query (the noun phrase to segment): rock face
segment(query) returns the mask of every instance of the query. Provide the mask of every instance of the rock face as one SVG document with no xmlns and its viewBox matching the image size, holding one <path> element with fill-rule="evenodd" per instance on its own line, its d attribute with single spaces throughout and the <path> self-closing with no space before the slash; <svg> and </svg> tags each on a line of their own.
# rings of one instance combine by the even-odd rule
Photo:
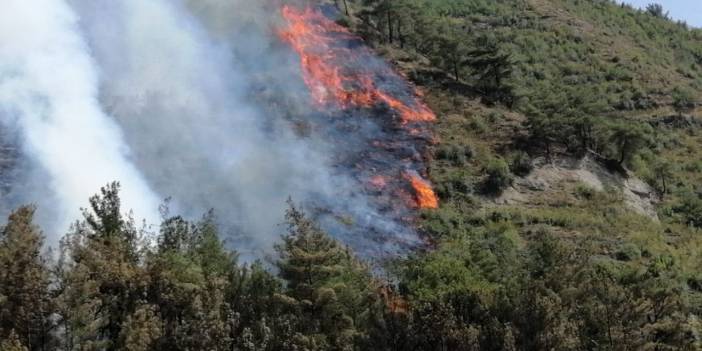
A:
<svg viewBox="0 0 702 351">
<path fill-rule="evenodd" d="M 631 210 L 659 221 L 654 204 L 660 200 L 656 191 L 645 182 L 631 175 L 626 176 L 609 170 L 600 163 L 590 154 L 580 159 L 563 157 L 548 162 L 543 158 L 535 160 L 535 168 L 528 176 L 515 179 L 513 186 L 505 191 L 495 202 L 503 204 L 526 204 L 537 194 L 559 191 L 564 188 L 564 184 L 573 183 L 580 183 L 598 191 L 608 191 L 608 189 L 618 189 L 622 194 L 624 202 Z"/>
</svg>

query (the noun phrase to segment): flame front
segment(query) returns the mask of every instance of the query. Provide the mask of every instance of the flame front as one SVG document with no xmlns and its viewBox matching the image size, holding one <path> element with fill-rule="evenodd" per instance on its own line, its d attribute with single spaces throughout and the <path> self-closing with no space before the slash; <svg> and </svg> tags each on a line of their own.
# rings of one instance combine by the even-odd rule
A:
<svg viewBox="0 0 702 351">
<path fill-rule="evenodd" d="M 362 43 L 361 39 L 317 10 L 309 7 L 303 10 L 285 5 L 281 11 L 285 22 L 278 33 L 282 41 L 288 44 L 299 57 L 301 76 L 309 91 L 313 105 L 319 111 L 333 115 L 340 111 L 345 111 L 343 120 L 338 120 L 344 130 L 350 130 L 348 126 L 357 125 L 361 131 L 368 124 L 366 118 L 372 118 L 381 131 L 366 136 L 350 135 L 349 139 L 362 140 L 375 150 L 354 155 L 353 167 L 358 170 L 356 177 L 375 198 L 380 208 L 390 208 L 393 215 L 403 220 L 409 220 L 408 210 L 437 208 L 439 203 L 430 183 L 419 175 L 418 170 L 423 169 L 422 151 L 434 139 L 428 124 L 436 119 L 435 115 L 421 100 L 421 92 L 411 86 L 404 77 L 393 70 Z"/>
<path fill-rule="evenodd" d="M 310 8 L 299 10 L 289 6 L 283 6 L 282 13 L 288 24 L 287 28 L 280 31 L 281 38 L 291 46 L 299 56 L 304 80 L 316 105 L 321 108 L 331 106 L 344 109 L 354 107 L 370 107 L 383 103 L 398 113 L 402 124 L 413 122 L 428 122 L 436 119 L 435 114 L 415 96 L 410 105 L 377 88 L 371 72 L 353 72 L 345 68 L 339 63 L 356 58 L 360 55 L 352 49 L 337 45 L 339 37 L 356 39 L 347 29 L 326 18 L 323 14 Z"/>
<path fill-rule="evenodd" d="M 438 199 L 430 184 L 425 180 L 416 174 L 407 174 L 410 182 L 415 192 L 417 206 L 422 209 L 434 209 L 439 207 Z"/>
</svg>

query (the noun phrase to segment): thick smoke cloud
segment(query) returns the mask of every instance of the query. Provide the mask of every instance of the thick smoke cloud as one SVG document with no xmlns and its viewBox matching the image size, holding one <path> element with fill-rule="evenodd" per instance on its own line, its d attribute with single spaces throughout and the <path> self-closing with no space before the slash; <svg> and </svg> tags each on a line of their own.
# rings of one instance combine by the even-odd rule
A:
<svg viewBox="0 0 702 351">
<path fill-rule="evenodd" d="M 330 232 L 366 255 L 396 250 L 393 241 L 376 242 L 365 229 L 408 235 L 400 240 L 414 241 L 413 233 L 380 214 L 369 201 L 348 169 L 340 168 L 335 157 L 339 138 L 353 139 L 333 131 L 326 115 L 322 116 L 309 106 L 309 96 L 300 75 L 298 58 L 277 38 L 275 29 L 280 23 L 278 1 L 220 0 L 67 0 L 68 5 L 56 0 L 31 1 L 13 0 L 0 17 L 0 78 L 0 105 L 5 126 L 19 125 L 27 139 L 19 141 L 30 161 L 24 173 L 31 181 L 21 188 L 13 184 L 19 202 L 38 201 L 39 194 L 28 189 L 41 189 L 42 181 L 49 180 L 47 188 L 66 210 L 48 215 L 48 222 L 75 218 L 76 209 L 85 203 L 89 194 L 111 179 L 123 182 L 125 206 L 134 209 L 137 217 L 154 218 L 155 199 L 171 198 L 170 211 L 193 219 L 213 208 L 228 240 L 249 259 L 267 253 L 279 238 L 287 197 L 304 204 Z M 27 31 L 26 35 L 11 37 L 15 33 Z M 367 128 L 373 132 L 377 127 L 369 123 Z"/>
<path fill-rule="evenodd" d="M 240 239 L 235 243 L 239 248 L 252 249 L 269 248 L 276 238 L 277 224 L 282 221 L 286 197 L 290 196 L 298 201 L 309 197 L 311 192 L 328 192 L 332 182 L 327 176 L 322 156 L 290 133 L 290 128 L 266 117 L 245 99 L 247 86 L 246 76 L 236 69 L 237 64 L 233 49 L 228 43 L 212 39 L 206 29 L 183 4 L 176 1 L 108 0 L 86 0 L 70 2 L 82 17 L 82 24 L 103 74 L 101 101 L 117 119 L 135 153 L 137 164 L 159 193 L 173 198 L 172 212 L 194 217 L 211 208 L 215 209 L 225 228 L 236 232 L 231 236 Z"/>
<path fill-rule="evenodd" d="M 131 162 L 129 149 L 123 141 L 120 129 L 103 111 L 98 102 L 98 80 L 96 68 L 85 43 L 78 31 L 76 14 L 61 0 L 5 0 L 0 13 L 0 120 L 5 129 L 18 132 L 16 138 L 25 154 L 23 178 L 15 180 L 14 200 L 37 203 L 42 209 L 51 209 L 52 226 L 47 231 L 64 231 L 72 220 L 79 218 L 79 207 L 86 207 L 88 197 L 108 182 L 117 179 L 123 183 L 123 200 L 125 204 L 150 221 L 158 220 L 158 200 Z"/>
</svg>

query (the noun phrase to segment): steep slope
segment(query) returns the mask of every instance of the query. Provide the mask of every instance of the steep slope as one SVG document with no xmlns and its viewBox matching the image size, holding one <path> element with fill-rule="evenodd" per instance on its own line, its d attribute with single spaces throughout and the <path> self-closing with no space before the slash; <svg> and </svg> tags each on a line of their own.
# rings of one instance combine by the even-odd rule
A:
<svg viewBox="0 0 702 351">
<path fill-rule="evenodd" d="M 565 157 L 580 157 L 589 151 L 597 155 L 603 167 L 627 177 L 639 177 L 653 187 L 662 222 L 689 232 L 688 220 L 696 215 L 677 210 L 698 190 L 701 157 L 694 152 L 701 147 L 699 105 L 702 100 L 702 30 L 608 1 L 531 0 L 527 1 L 378 1 L 352 6 L 350 24 L 425 89 L 427 101 L 441 116 L 436 129 L 440 142 L 435 151 L 431 174 L 444 203 L 443 209 L 485 205 L 503 189 L 485 189 L 492 164 L 503 159 L 511 169 L 505 177 L 526 176 L 532 167 L 532 159 L 540 157 L 555 161 Z M 500 55 L 508 56 L 502 84 L 491 82 L 496 74 L 479 63 Z M 558 202 L 534 199 L 532 208 L 559 206 Z"/>
<path fill-rule="evenodd" d="M 638 10 L 609 1 L 547 0 L 509 1 L 397 1 L 350 2 L 350 16 L 342 20 L 362 35 L 425 91 L 425 100 L 437 113 L 437 144 L 430 165 L 430 176 L 443 205 L 437 210 L 424 212 L 423 228 L 436 243 L 436 250 L 411 260 L 402 272 L 409 299 L 415 302 L 440 301 L 459 310 L 466 307 L 452 299 L 456 296 L 471 296 L 478 301 L 474 307 L 504 323 L 520 324 L 503 312 L 504 304 L 520 310 L 523 298 L 549 302 L 543 316 L 553 314 L 543 332 L 561 334 L 558 342 L 530 339 L 536 349 L 566 349 L 574 328 L 593 328 L 590 341 L 579 340 L 581 348 L 602 345 L 636 348 L 694 344 L 675 333 L 693 329 L 702 307 L 700 260 L 702 217 L 702 115 L 702 31 L 652 12 Z M 661 302 L 665 317 L 648 314 L 625 317 L 610 305 L 616 302 L 625 309 L 645 311 Z M 558 262 L 542 256 L 544 245 L 564 252 Z M 481 333 L 496 332 L 488 321 L 467 322 Z M 612 308 L 598 312 L 616 322 L 616 327 L 587 313 L 590 308 Z M 641 341 L 627 335 L 636 329 L 646 330 Z M 536 289 L 535 296 L 524 297 L 514 289 Z M 524 333 L 524 329 L 506 327 L 497 333 Z M 518 302 L 497 302 L 502 295 L 514 297 Z M 456 319 L 474 318 L 456 311 Z M 607 294 L 621 291 L 621 301 Z M 598 332 L 609 327 L 609 338 Z"/>
</svg>

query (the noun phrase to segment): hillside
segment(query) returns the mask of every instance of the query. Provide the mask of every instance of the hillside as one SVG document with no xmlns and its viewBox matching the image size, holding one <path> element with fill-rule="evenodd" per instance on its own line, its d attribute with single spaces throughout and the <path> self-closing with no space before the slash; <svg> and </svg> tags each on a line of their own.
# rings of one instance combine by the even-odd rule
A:
<svg viewBox="0 0 702 351">
<path fill-rule="evenodd" d="M 0 45 L 15 57 L 0 60 L 0 201 L 39 195 L 37 205 L 18 206 L 0 229 L 0 351 L 95 350 L 405 351 L 546 350 L 702 350 L 702 31 L 669 19 L 659 5 L 641 11 L 607 0 L 444 0 L 96 1 L 11 0 L 0 35 L 14 45 Z M 99 189 L 76 218 L 65 218 L 83 190 L 105 176 L 122 178 Z M 156 209 L 149 205 L 164 193 L 170 197 Z M 44 206 L 59 219 L 46 225 Z M 66 232 L 59 223 L 73 223 Z"/>
<path fill-rule="evenodd" d="M 618 335 L 607 340 L 595 337 L 578 347 L 623 349 L 653 347 L 655 341 L 636 341 L 630 333 L 640 328 L 671 336 L 694 324 L 700 309 L 700 258 L 702 206 L 702 109 L 702 31 L 668 19 L 662 14 L 640 11 L 607 1 L 547 0 L 514 1 L 377 1 L 350 7 L 350 24 L 419 86 L 439 117 L 435 130 L 440 140 L 431 157 L 430 176 L 442 201 L 440 210 L 426 212 L 422 225 L 436 243 L 437 251 L 417 258 L 407 273 L 408 294 L 418 300 L 444 300 L 467 289 L 488 315 L 499 316 L 506 302 L 495 296 L 514 294 L 515 289 L 536 289 L 537 294 L 518 297 L 542 305 L 529 313 L 541 313 L 544 325 L 567 334 L 569 328 L 604 328 Z M 664 323 L 649 315 L 649 324 L 625 313 L 658 303 L 671 313 Z M 572 347 L 551 339 L 536 349 Z M 657 295 L 664 300 L 645 302 L 647 293 Z M 616 311 L 605 312 L 611 303 L 621 304 Z M 506 305 L 518 310 L 523 299 Z M 521 273 L 529 276 L 526 282 L 519 282 Z M 476 321 L 480 331 L 486 321 Z"/>
</svg>

